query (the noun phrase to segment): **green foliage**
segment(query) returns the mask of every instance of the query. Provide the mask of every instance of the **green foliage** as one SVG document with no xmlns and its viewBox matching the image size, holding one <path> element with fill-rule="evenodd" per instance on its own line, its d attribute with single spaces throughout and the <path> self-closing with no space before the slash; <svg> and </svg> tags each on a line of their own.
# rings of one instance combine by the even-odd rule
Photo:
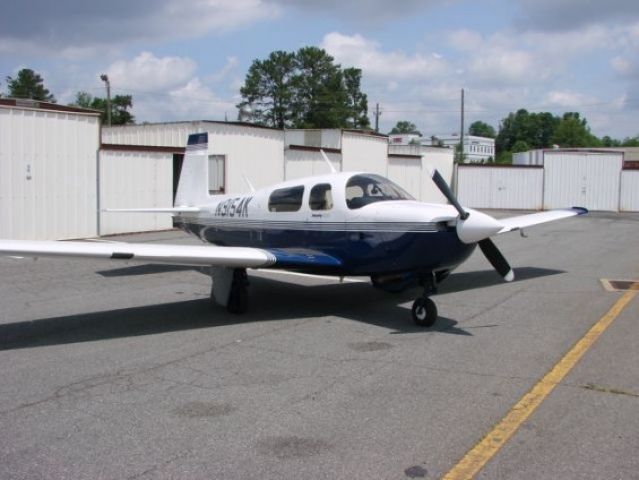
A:
<svg viewBox="0 0 639 480">
<path fill-rule="evenodd" d="M 495 163 L 502 164 L 512 164 L 512 159 L 513 155 L 512 152 L 508 151 L 501 151 L 503 152 L 498 152 L 495 161 Z"/>
<path fill-rule="evenodd" d="M 469 127 L 468 131 L 469 135 L 490 138 L 496 138 L 496 133 L 494 128 L 488 124 L 482 121 L 474 121 Z"/>
<path fill-rule="evenodd" d="M 626 138 L 621 144 L 621 146 L 626 147 L 639 147 L 639 136 L 634 136 L 636 137 Z"/>
<path fill-rule="evenodd" d="M 250 106 L 253 123 L 280 128 L 365 128 L 369 126 L 367 115 L 367 96 L 360 91 L 361 70 L 354 68 L 342 69 L 340 65 L 334 63 L 334 59 L 323 50 L 316 47 L 304 47 L 293 53 L 281 51 L 272 52 L 266 60 L 255 60 L 249 69 L 240 93 L 243 99 L 237 106 L 241 110 Z"/>
<path fill-rule="evenodd" d="M 579 147 L 600 146 L 600 141 L 591 133 L 586 120 L 581 118 L 579 113 L 575 112 L 568 112 L 563 115 L 556 128 L 552 137 L 552 142 L 563 147 Z"/>
<path fill-rule="evenodd" d="M 414 134 L 422 136 L 421 132 L 419 131 L 414 123 L 407 121 L 398 121 L 396 125 L 392 129 L 388 134 Z"/>
<path fill-rule="evenodd" d="M 30 99 L 55 103 L 56 99 L 44 85 L 42 77 L 31 69 L 26 68 L 19 71 L 16 78 L 9 76 L 6 77 L 9 97 L 26 99 Z"/>
<path fill-rule="evenodd" d="M 117 95 L 111 99 L 111 125 L 123 125 L 136 123 L 134 117 L 129 111 L 133 104 L 131 95 Z M 93 97 L 91 94 L 81 91 L 76 94 L 76 99 L 72 105 L 76 106 L 100 111 L 102 123 L 106 125 L 107 119 L 107 99 L 98 97 Z"/>
<path fill-rule="evenodd" d="M 367 114 L 368 110 L 368 106 L 367 95 L 361 92 L 361 81 L 362 73 L 361 69 L 351 68 L 343 69 L 344 84 L 346 89 L 348 117 L 347 118 L 347 125 L 349 128 L 360 129 L 370 128 L 370 121 Z"/>
<path fill-rule="evenodd" d="M 516 153 L 525 152 L 529 150 L 530 150 L 530 146 L 524 141 L 523 140 L 519 140 L 513 145 L 512 149 L 512 153 Z"/>
<path fill-rule="evenodd" d="M 609 136 L 607 135 L 601 138 L 601 146 L 604 147 L 617 147 L 621 146 L 621 141 L 614 139 L 613 139 Z"/>
<path fill-rule="evenodd" d="M 560 119 L 547 112 L 539 113 L 530 113 L 524 109 L 520 109 L 515 113 L 511 113 L 501 121 L 499 132 L 496 138 L 496 149 L 499 151 L 511 151 L 516 142 L 520 141 L 524 141 L 532 148 L 548 148 L 552 146 L 552 137 L 556 128 L 559 123 Z"/>
</svg>

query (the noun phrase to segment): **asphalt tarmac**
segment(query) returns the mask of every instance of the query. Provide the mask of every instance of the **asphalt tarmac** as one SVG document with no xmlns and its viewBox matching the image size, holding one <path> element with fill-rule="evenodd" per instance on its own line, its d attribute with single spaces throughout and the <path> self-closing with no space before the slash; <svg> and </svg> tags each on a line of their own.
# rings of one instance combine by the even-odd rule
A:
<svg viewBox="0 0 639 480">
<path fill-rule="evenodd" d="M 432 329 L 413 326 L 409 308 L 418 290 L 397 296 L 374 290 L 367 281 L 335 280 L 262 271 L 250 273 L 250 311 L 244 316 L 229 315 L 222 307 L 209 307 L 210 278 L 184 268 L 85 260 L 0 258 L 0 479 L 368 479 L 443 478 L 464 457 L 563 356 L 627 294 L 604 290 L 600 279 L 639 280 L 639 214 L 592 214 L 531 228 L 524 239 L 512 232 L 494 240 L 515 269 L 516 281 L 504 284 L 478 251 L 444 283 L 435 298 L 441 317 Z M 539 406 L 489 458 L 482 459 L 477 479 L 638 479 L 639 467 L 639 298 L 633 297 L 554 388 L 539 399 Z M 179 231 L 112 238 L 108 240 L 192 243 Z"/>
</svg>

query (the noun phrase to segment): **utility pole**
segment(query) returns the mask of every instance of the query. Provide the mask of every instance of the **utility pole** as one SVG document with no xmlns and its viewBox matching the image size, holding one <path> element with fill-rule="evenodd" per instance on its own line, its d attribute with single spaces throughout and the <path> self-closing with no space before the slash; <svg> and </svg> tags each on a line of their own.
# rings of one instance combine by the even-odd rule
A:
<svg viewBox="0 0 639 480">
<path fill-rule="evenodd" d="M 379 118 L 382 112 L 380 111 L 379 107 L 379 103 L 376 103 L 375 116 L 375 132 L 378 133 L 379 133 Z"/>
<path fill-rule="evenodd" d="M 461 90 L 461 117 L 460 140 L 460 144 L 459 163 L 463 163 L 464 149 L 464 95 L 465 93 L 463 87 Z"/>
<path fill-rule="evenodd" d="M 110 82 L 108 76 L 105 74 L 101 74 L 100 79 L 106 84 L 107 98 L 107 125 L 111 127 L 111 99 Z"/>
</svg>

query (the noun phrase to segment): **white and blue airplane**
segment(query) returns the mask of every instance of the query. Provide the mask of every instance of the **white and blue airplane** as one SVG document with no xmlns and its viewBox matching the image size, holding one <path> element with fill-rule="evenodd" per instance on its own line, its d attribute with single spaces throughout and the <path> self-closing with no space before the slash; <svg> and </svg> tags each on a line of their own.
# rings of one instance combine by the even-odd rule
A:
<svg viewBox="0 0 639 480">
<path fill-rule="evenodd" d="M 412 305 L 412 317 L 419 326 L 432 326 L 437 317 L 437 307 L 430 297 L 445 278 L 471 255 L 477 245 L 500 275 L 508 282 L 514 279 L 514 271 L 489 237 L 551 221 L 587 213 L 586 209 L 577 207 L 523 215 L 499 220 L 480 212 L 460 205 L 452 191 L 437 171 L 432 174 L 434 182 L 452 205 L 428 204 L 417 201 L 395 183 L 379 175 L 353 172 L 336 172 L 325 156 L 333 173 L 289 181 L 242 195 L 208 195 L 208 133 L 190 134 L 173 208 L 162 209 L 133 209 L 128 212 L 170 212 L 179 227 L 201 239 L 206 245 L 139 244 L 102 242 L 0 240 L 0 255 L 26 257 L 80 257 L 202 267 L 212 276 L 211 299 L 234 313 L 246 312 L 248 304 L 248 283 L 246 269 L 282 269 L 314 274 L 370 277 L 373 287 L 392 292 L 399 292 L 409 288 L 422 287 L 423 294 Z"/>
</svg>

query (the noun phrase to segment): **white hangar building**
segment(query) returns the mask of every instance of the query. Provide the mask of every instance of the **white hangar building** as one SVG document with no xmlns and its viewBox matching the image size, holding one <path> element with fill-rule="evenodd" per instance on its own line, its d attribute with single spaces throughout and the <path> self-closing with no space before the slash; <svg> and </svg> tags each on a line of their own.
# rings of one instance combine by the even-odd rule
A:
<svg viewBox="0 0 639 480">
<path fill-rule="evenodd" d="M 324 149 L 337 171 L 369 171 L 387 176 L 401 184 L 418 199 L 430 201 L 445 201 L 431 181 L 429 171 L 435 166 L 451 180 L 453 156 L 427 155 L 417 151 L 389 152 L 387 136 L 352 130 L 282 130 L 241 123 L 200 121 L 109 127 L 101 127 L 99 112 L 49 103 L 0 98 L 0 238 L 25 239 L 61 239 L 84 238 L 112 234 L 171 229 L 172 221 L 170 214 L 128 214 L 103 211 L 107 209 L 172 206 L 188 137 L 190 133 L 209 132 L 209 188 L 212 193 L 238 193 L 248 191 L 249 183 L 258 188 L 291 179 L 328 172 L 328 168 L 319 150 Z"/>
<path fill-rule="evenodd" d="M 437 166 L 449 180 L 452 176 L 453 153 L 430 157 L 419 152 L 389 153 L 388 136 L 355 130 L 337 129 L 292 129 L 282 130 L 242 123 L 207 121 L 193 121 L 103 128 L 100 161 L 100 204 L 102 209 L 157 207 L 172 205 L 187 137 L 191 133 L 208 132 L 209 144 L 209 188 L 211 193 L 240 193 L 249 190 L 249 183 L 258 188 L 286 180 L 327 173 L 329 168 L 321 154 L 322 149 L 337 171 L 366 171 L 387 176 L 400 184 L 418 199 L 441 202 L 445 200 L 430 179 L 429 169 Z M 100 235 L 171 228 L 171 217 L 167 214 L 132 214 L 103 212 L 100 218 Z"/>
<path fill-rule="evenodd" d="M 98 221 L 98 189 L 96 180 L 100 134 L 100 113 L 95 111 L 30 100 L 0 99 L 0 238 L 23 239 L 59 239 L 91 237 L 97 235 Z"/>
</svg>

